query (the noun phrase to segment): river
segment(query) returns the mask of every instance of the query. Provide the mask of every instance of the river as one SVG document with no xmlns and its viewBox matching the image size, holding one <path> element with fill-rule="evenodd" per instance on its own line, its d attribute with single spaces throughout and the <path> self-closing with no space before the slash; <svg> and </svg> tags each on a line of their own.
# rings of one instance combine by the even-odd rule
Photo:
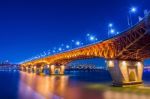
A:
<svg viewBox="0 0 150 99">
<path fill-rule="evenodd" d="M 139 89 L 133 90 L 133 93 L 129 91 L 125 91 L 121 92 L 120 89 L 114 90 L 112 86 L 111 85 L 111 77 L 110 77 L 108 72 L 107 71 L 95 72 L 97 73 L 91 72 L 85 72 L 79 73 L 81 72 L 75 72 L 71 73 L 68 75 L 50 75 L 52 76 L 46 75 L 37 75 L 33 73 L 29 73 L 16 71 L 1 71 L 0 74 L 0 99 L 122 99 L 128 99 L 132 96 L 132 99 L 150 99 L 150 96 L 146 94 L 145 88 L 146 89 L 147 88 L 149 92 L 150 77 L 150 73 L 149 72 L 145 72 L 143 77 L 144 83 L 146 87 L 140 87 Z M 136 90 L 143 90 L 145 91 L 145 93 L 142 92 L 144 91 L 138 92 L 136 94 Z"/>
</svg>

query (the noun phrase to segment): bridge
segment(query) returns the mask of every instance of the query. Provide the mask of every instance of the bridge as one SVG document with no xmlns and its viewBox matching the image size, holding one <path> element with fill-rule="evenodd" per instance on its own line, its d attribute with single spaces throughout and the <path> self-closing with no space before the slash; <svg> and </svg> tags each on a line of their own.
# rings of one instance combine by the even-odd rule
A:
<svg viewBox="0 0 150 99">
<path fill-rule="evenodd" d="M 105 58 L 107 61 L 107 65 L 113 81 L 113 85 L 119 86 L 130 85 L 136 85 L 142 84 L 142 80 L 143 68 L 144 67 L 143 63 L 144 59 L 150 58 L 150 14 L 148 14 L 148 15 L 144 17 L 142 21 L 138 22 L 137 24 L 125 31 L 114 37 L 101 42 L 99 42 L 79 48 L 64 52 L 50 56 L 38 59 L 21 64 L 21 70 L 25 71 L 32 70 L 33 72 L 37 71 L 42 72 L 44 68 L 48 68 L 49 69 L 51 74 L 55 74 L 56 69 L 58 72 L 59 70 L 59 74 L 64 74 L 65 68 L 67 68 L 67 64 L 75 60 L 91 58 L 96 58 L 100 57 L 101 58 Z"/>
</svg>

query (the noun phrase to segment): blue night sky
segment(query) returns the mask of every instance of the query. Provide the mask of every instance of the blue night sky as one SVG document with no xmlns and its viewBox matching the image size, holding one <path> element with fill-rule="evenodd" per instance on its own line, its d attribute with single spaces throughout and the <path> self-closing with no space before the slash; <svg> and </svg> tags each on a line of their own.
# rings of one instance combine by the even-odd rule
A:
<svg viewBox="0 0 150 99">
<path fill-rule="evenodd" d="M 116 31 L 122 31 L 128 27 L 127 20 L 129 9 L 133 6 L 137 7 L 137 12 L 131 17 L 134 17 L 133 23 L 138 22 L 138 16 L 143 16 L 143 11 L 146 9 L 150 10 L 150 1 L 148 0 L 90 0 L 34 0 L 17 0 L 19 1 L 13 0 L 0 0 L 0 36 L 1 34 L 0 43 L 1 46 L 0 51 L 0 60 L 8 60 L 11 62 L 19 62 L 31 57 L 39 54 L 55 47 L 59 47 L 62 43 L 65 44 L 69 44 L 72 39 L 81 41 L 85 43 L 85 34 L 90 33 L 96 35 L 99 40 L 103 40 L 107 38 L 107 33 L 108 23 L 113 22 Z"/>
</svg>

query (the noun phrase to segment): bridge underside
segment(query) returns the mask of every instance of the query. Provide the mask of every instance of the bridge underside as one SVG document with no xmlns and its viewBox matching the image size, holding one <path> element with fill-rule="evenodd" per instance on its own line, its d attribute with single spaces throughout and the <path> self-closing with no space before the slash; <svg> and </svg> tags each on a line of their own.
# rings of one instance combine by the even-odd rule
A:
<svg viewBox="0 0 150 99">
<path fill-rule="evenodd" d="M 139 33 L 141 34 L 135 34 L 137 35 L 141 36 L 140 35 L 142 36 L 136 39 L 138 40 L 134 41 L 136 42 L 130 43 L 127 42 L 128 45 L 129 43 L 129 46 L 127 46 L 121 51 L 120 52 L 118 56 L 115 58 L 119 59 L 132 60 L 142 60 L 148 58 L 150 58 L 150 34 L 148 33 L 144 33 L 146 34 Z"/>
</svg>

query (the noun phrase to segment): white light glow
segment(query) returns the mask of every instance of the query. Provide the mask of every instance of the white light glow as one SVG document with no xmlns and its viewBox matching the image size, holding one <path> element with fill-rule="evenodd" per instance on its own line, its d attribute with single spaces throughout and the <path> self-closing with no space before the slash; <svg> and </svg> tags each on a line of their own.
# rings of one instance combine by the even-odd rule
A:
<svg viewBox="0 0 150 99">
<path fill-rule="evenodd" d="M 54 50 L 51 52 L 55 53 L 57 51 Z"/>
<path fill-rule="evenodd" d="M 113 34 L 115 31 L 116 30 L 112 29 L 109 31 Z"/>
<path fill-rule="evenodd" d="M 107 26 L 112 27 L 114 25 L 111 23 Z"/>
<path fill-rule="evenodd" d="M 137 62 L 137 66 L 141 66 L 142 65 L 141 62 Z"/>
<path fill-rule="evenodd" d="M 96 38 L 94 36 L 90 36 L 90 40 L 92 41 Z"/>
<path fill-rule="evenodd" d="M 131 10 L 131 12 L 136 12 L 138 10 L 134 7 L 132 7 Z"/>
<path fill-rule="evenodd" d="M 80 44 L 80 42 L 78 41 L 75 43 L 78 47 Z"/>
<path fill-rule="evenodd" d="M 57 49 L 60 51 L 62 51 L 62 48 Z"/>
<path fill-rule="evenodd" d="M 88 36 L 90 36 L 89 32 L 87 35 Z"/>
<path fill-rule="evenodd" d="M 71 47 L 68 45 L 66 45 L 67 50 L 69 48 Z"/>
<path fill-rule="evenodd" d="M 125 67 L 126 63 L 125 60 L 124 62 L 123 60 L 122 65 L 124 65 Z"/>
<path fill-rule="evenodd" d="M 108 62 L 108 66 L 110 67 L 114 67 L 114 61 L 110 60 Z"/>
</svg>

